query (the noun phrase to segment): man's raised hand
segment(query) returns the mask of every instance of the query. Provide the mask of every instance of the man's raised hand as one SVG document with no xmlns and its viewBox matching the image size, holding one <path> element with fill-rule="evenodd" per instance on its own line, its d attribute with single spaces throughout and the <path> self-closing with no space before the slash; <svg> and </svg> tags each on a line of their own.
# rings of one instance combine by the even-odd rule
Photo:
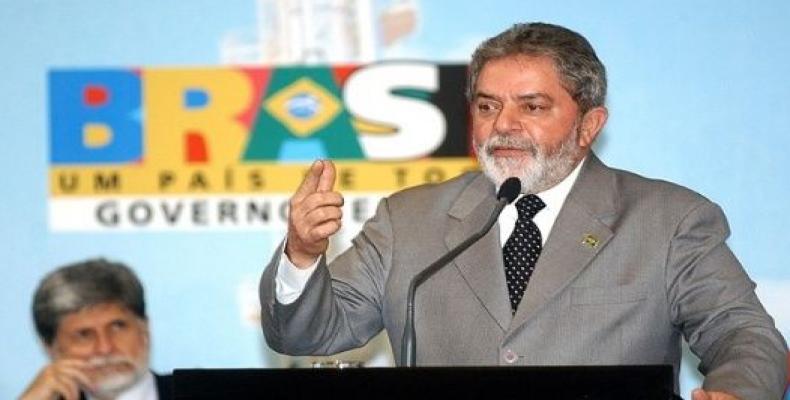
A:
<svg viewBox="0 0 790 400">
<path fill-rule="evenodd" d="M 328 246 L 330 236 L 339 230 L 341 225 L 343 198 L 341 194 L 333 191 L 335 179 L 335 165 L 329 160 L 317 160 L 312 165 L 300 186 L 290 200 L 290 208 L 288 220 L 288 233 L 285 252 L 292 263 L 298 268 L 306 268 L 313 264 L 317 258 L 325 252 Z"/>
<path fill-rule="evenodd" d="M 19 400 L 78 400 L 80 397 L 80 391 L 91 387 L 91 382 L 86 371 L 89 365 L 83 360 L 75 359 L 64 359 L 53 362 L 42 369 L 31 384 L 19 398 Z"/>
</svg>

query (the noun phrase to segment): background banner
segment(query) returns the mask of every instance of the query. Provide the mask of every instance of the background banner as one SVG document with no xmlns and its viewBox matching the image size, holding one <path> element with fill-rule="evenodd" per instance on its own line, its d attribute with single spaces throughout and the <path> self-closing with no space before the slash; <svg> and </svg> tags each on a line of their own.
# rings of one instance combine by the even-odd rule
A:
<svg viewBox="0 0 790 400">
<path fill-rule="evenodd" d="M 291 194 L 313 160 L 324 157 L 338 161 L 338 190 L 370 194 L 373 203 L 383 195 L 409 186 L 441 181 L 475 167 L 469 141 L 466 104 L 462 89 L 466 78 L 466 66 L 392 61 L 363 65 L 262 68 L 239 68 L 54 70 L 49 74 L 50 158 L 50 185 L 49 220 L 52 231 L 173 230 L 257 228 L 282 229 L 283 200 Z"/>
</svg>

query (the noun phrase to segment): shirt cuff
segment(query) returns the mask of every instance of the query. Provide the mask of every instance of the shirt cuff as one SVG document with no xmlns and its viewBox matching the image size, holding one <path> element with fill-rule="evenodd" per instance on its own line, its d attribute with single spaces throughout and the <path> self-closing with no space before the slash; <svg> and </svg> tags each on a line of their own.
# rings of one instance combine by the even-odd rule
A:
<svg viewBox="0 0 790 400">
<path fill-rule="evenodd" d="M 283 304 L 290 304 L 297 300 L 302 293 L 307 283 L 314 272 L 323 256 L 319 256 L 314 263 L 307 268 L 301 269 L 296 267 L 284 252 L 285 246 L 283 244 L 277 271 L 275 278 L 276 288 L 275 296 L 278 303 Z"/>
</svg>

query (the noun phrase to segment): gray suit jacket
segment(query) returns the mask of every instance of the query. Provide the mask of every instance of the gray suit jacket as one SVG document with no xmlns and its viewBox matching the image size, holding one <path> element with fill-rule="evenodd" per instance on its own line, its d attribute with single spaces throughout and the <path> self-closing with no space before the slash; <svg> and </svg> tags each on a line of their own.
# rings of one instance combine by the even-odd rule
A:
<svg viewBox="0 0 790 400">
<path fill-rule="evenodd" d="M 730 232 L 721 208 L 696 193 L 676 185 L 609 168 L 590 153 L 552 229 L 516 315 L 510 315 L 498 229 L 494 229 L 418 289 L 416 301 L 417 365 L 587 365 L 672 364 L 677 377 L 681 355 L 681 336 L 701 359 L 706 389 L 726 391 L 746 399 L 779 399 L 783 390 L 786 370 L 786 344 L 754 294 L 754 285 L 724 241 Z M 444 183 L 407 189 L 382 200 L 375 215 L 353 241 L 353 246 L 328 265 L 321 263 L 298 300 L 286 306 L 276 302 L 274 277 L 279 259 L 276 255 L 264 272 L 261 284 L 262 324 L 268 345 L 276 351 L 295 355 L 330 354 L 363 345 L 382 329 L 387 329 L 397 361 L 400 357 L 400 344 L 405 316 L 405 298 L 409 281 L 419 271 L 481 227 L 495 206 L 494 185 L 481 173 L 469 173 Z"/>
</svg>

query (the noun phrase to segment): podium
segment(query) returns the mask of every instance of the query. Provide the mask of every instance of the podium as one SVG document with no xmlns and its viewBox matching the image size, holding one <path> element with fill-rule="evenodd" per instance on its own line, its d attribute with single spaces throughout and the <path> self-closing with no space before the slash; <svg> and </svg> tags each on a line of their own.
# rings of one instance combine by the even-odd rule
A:
<svg viewBox="0 0 790 400">
<path fill-rule="evenodd" d="M 483 399 L 620 400 L 659 400 L 680 399 L 674 393 L 673 367 L 666 365 L 646 366 L 585 366 L 551 367 L 427 367 L 405 368 L 339 368 L 265 369 L 175 369 L 174 374 L 174 398 L 179 400 L 216 399 L 403 399 L 414 398 L 449 399 Z"/>
</svg>

